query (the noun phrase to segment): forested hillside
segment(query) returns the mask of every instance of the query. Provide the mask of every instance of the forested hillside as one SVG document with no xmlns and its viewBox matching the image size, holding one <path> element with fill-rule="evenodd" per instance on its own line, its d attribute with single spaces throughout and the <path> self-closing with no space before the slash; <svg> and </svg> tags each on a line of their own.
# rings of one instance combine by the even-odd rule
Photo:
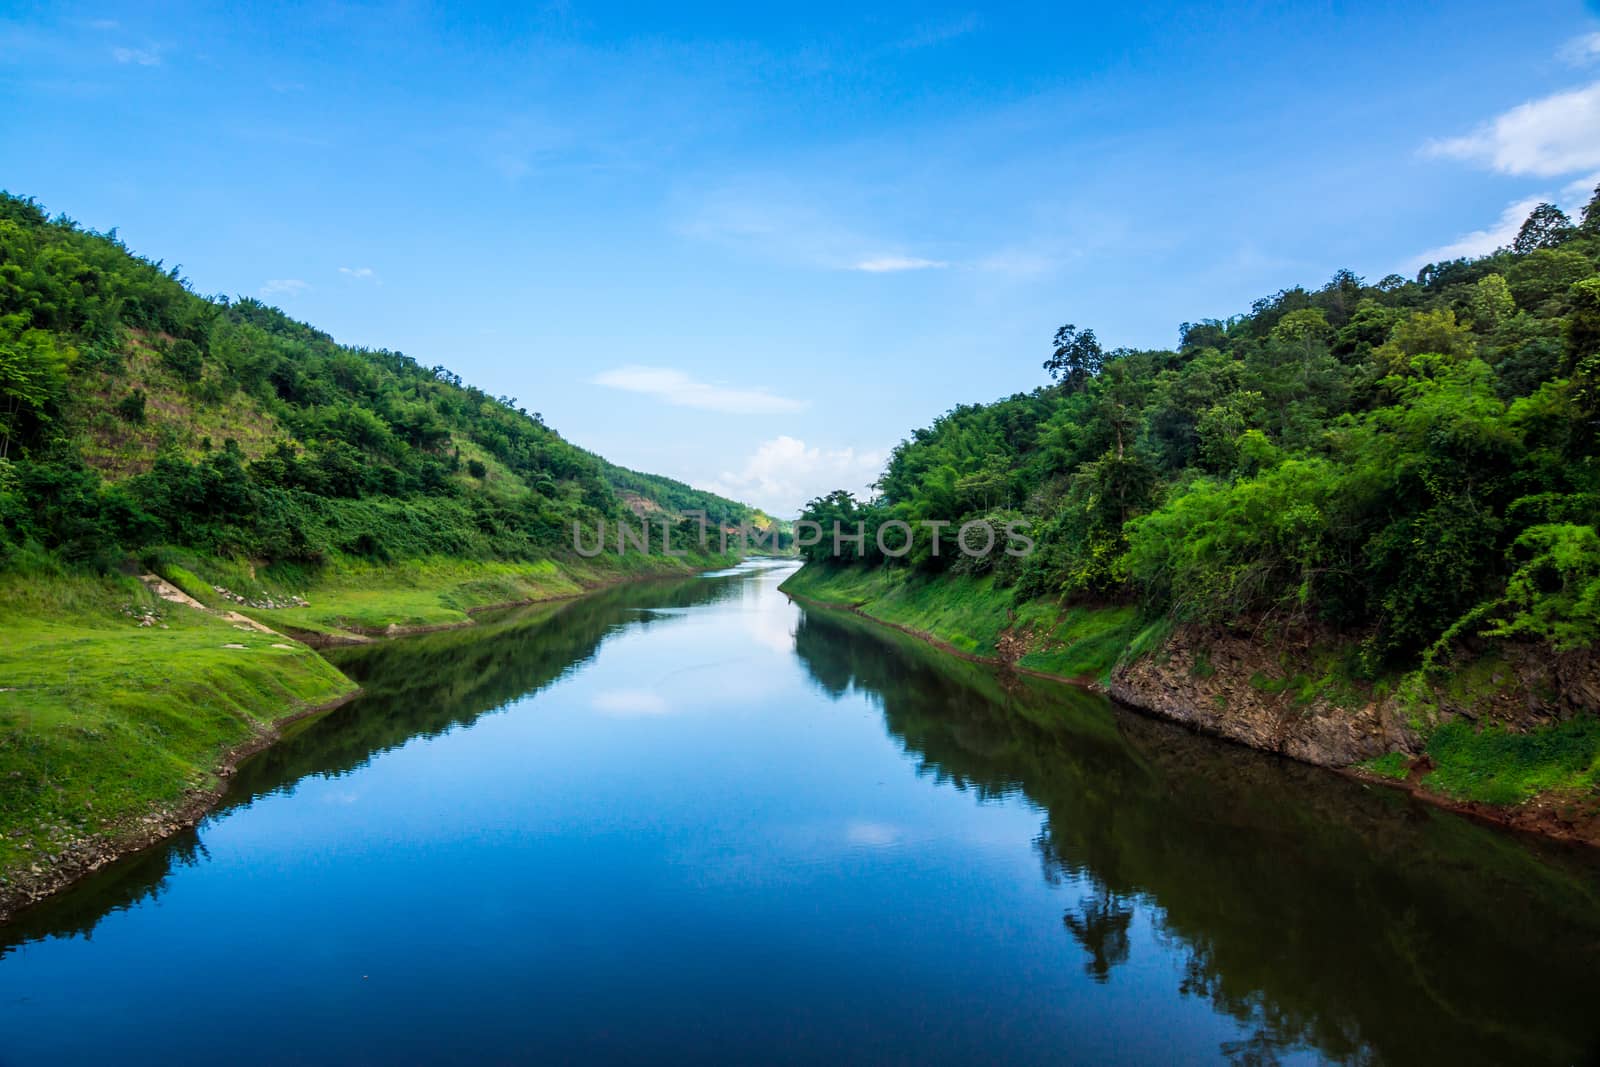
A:
<svg viewBox="0 0 1600 1067">
<path fill-rule="evenodd" d="M 567 442 L 514 398 L 489 396 L 440 366 L 427 367 L 398 352 L 351 348 L 255 299 L 203 298 L 173 269 L 135 257 L 111 234 L 88 233 L 65 218 L 51 219 L 34 201 L 0 194 L 0 566 L 21 551 L 42 551 L 76 566 L 109 571 L 130 554 L 162 544 L 214 555 L 313 568 L 337 554 L 379 562 L 439 555 L 470 559 L 530 560 L 569 548 L 573 526 L 649 512 L 658 517 L 698 508 L 719 526 L 769 520 L 742 504 L 667 479 L 619 468 Z"/>
<path fill-rule="evenodd" d="M 802 517 L 823 523 L 944 520 L 937 538 L 921 525 L 909 556 L 886 560 L 868 538 L 863 561 L 919 572 L 987 574 L 1014 604 L 1042 596 L 1077 603 L 1135 605 L 1150 618 L 1280 632 L 1298 627 L 1341 633 L 1354 651 L 1349 670 L 1367 678 L 1439 659 L 1460 641 L 1515 638 L 1559 653 L 1589 647 L 1600 635 L 1600 472 L 1595 452 L 1600 406 L 1600 202 L 1598 193 L 1575 225 L 1550 204 L 1535 210 L 1512 246 L 1481 258 L 1428 265 L 1413 281 L 1390 275 L 1373 285 L 1343 270 L 1320 289 L 1289 288 L 1257 302 L 1245 315 L 1182 325 L 1175 350 L 1103 350 L 1092 330 L 1063 326 L 1044 366 L 1054 383 L 998 402 L 956 407 L 897 446 L 869 503 L 840 492 L 812 502 Z M 1039 544 L 1032 557 L 965 558 L 955 544 L 958 523 L 1027 519 Z M 821 560 L 833 550 L 826 537 L 807 552 Z"/>
</svg>

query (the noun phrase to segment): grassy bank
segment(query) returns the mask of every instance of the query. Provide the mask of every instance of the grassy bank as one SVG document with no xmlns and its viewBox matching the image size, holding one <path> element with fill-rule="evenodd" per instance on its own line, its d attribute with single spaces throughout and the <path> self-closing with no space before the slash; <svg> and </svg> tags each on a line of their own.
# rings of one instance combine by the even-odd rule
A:
<svg viewBox="0 0 1600 1067">
<path fill-rule="evenodd" d="M 863 616 L 924 635 L 969 656 L 1009 661 L 1025 669 L 1073 679 L 1100 680 L 1107 676 L 1125 652 L 1149 640 L 1134 608 L 1126 606 L 1064 606 L 1044 599 L 1015 604 L 1008 590 L 996 590 L 990 577 L 921 576 L 907 569 L 856 567 L 822 567 L 811 563 L 792 576 L 781 586 L 785 592 L 829 604 L 849 607 Z"/>
<path fill-rule="evenodd" d="M 95 861 L 115 851 L 118 843 L 150 840 L 198 798 L 215 789 L 230 754 L 274 736 L 278 725 L 354 693 L 356 685 L 302 641 L 251 627 L 245 618 L 313 639 L 468 624 L 470 611 L 492 605 L 567 597 L 616 582 L 727 564 L 731 558 L 602 557 L 590 561 L 521 563 L 436 559 L 380 565 L 339 558 L 317 572 L 266 568 L 174 551 L 157 551 L 144 561 L 203 607 L 165 601 L 134 576 L 96 576 L 68 570 L 48 556 L 30 557 L 0 574 L 0 602 L 7 605 L 0 654 L 0 917 L 16 893 L 59 881 L 60 868 Z"/>
<path fill-rule="evenodd" d="M 142 820 L 180 805 L 192 792 L 214 786 L 216 769 L 226 754 L 270 730 L 279 721 L 352 693 L 354 685 L 307 646 L 241 628 L 217 616 L 159 600 L 135 578 L 83 576 L 38 571 L 0 575 L 0 601 L 7 605 L 0 655 L 0 892 L 14 880 L 46 870 L 57 855 L 91 838 L 115 838 L 137 828 Z"/>
<path fill-rule="evenodd" d="M 152 569 L 206 606 L 238 611 L 264 624 L 314 641 L 464 625 L 472 612 L 488 607 L 564 598 L 629 579 L 682 574 L 727 565 L 737 559 L 730 554 L 674 558 L 636 554 L 528 562 L 471 560 L 439 557 L 379 564 L 349 557 L 337 557 L 315 571 L 282 565 L 257 571 L 237 563 L 168 551 L 155 553 Z"/>
</svg>

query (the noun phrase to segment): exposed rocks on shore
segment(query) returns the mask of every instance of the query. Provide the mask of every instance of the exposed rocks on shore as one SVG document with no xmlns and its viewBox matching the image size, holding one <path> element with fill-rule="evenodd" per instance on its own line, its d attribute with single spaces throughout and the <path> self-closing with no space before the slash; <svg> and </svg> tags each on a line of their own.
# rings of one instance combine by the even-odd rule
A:
<svg viewBox="0 0 1600 1067">
<path fill-rule="evenodd" d="M 1262 686 L 1261 679 L 1282 677 L 1284 649 L 1262 644 L 1257 637 L 1178 628 L 1158 653 L 1126 663 L 1113 672 L 1107 692 L 1120 702 L 1240 743 L 1322 766 L 1345 767 L 1392 751 L 1419 752 L 1422 742 L 1392 699 L 1335 704 L 1320 694 L 1305 702 L 1294 692 Z"/>
</svg>

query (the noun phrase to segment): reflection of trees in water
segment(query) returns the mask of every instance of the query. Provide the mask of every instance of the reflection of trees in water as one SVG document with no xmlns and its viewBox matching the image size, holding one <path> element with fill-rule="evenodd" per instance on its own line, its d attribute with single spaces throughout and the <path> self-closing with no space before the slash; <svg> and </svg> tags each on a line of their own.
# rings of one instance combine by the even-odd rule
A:
<svg viewBox="0 0 1600 1067">
<path fill-rule="evenodd" d="M 1130 951 L 1128 931 L 1134 916 L 1133 906 L 1102 887 L 1097 887 L 1095 894 L 1081 898 L 1075 911 L 1069 910 L 1063 917 L 1063 924 L 1088 955 L 1085 965 L 1086 973 L 1098 983 L 1106 983 L 1112 967 L 1127 961 Z"/>
<path fill-rule="evenodd" d="M 1220 1050 L 1223 1058 L 1239 1067 L 1273 1067 L 1282 1062 L 1280 1054 L 1293 1048 L 1262 1027 L 1253 1032 L 1249 1038 L 1221 1043 Z"/>
<path fill-rule="evenodd" d="M 852 689 L 874 697 L 892 734 L 925 774 L 983 797 L 1019 792 L 1046 814 L 1036 845 L 1046 877 L 1082 894 L 1062 923 L 1083 949 L 1090 977 L 1109 982 L 1129 956 L 1133 917 L 1145 913 L 1158 939 L 1184 961 L 1179 990 L 1236 1019 L 1251 1036 L 1221 1050 L 1238 1063 L 1271 1063 L 1285 1050 L 1308 1045 L 1338 1061 L 1561 1062 L 1580 1058 L 1596 1039 L 1597 960 L 1600 956 L 1600 882 L 1593 860 L 1528 844 L 1383 791 L 1367 789 L 1317 770 L 1213 741 L 1116 708 L 1098 696 L 1024 677 L 1004 676 L 839 613 L 807 609 L 796 632 L 797 651 L 822 689 L 836 696 Z"/>
<path fill-rule="evenodd" d="M 743 580 L 733 575 L 634 584 L 567 601 L 547 603 L 483 618 L 477 626 L 328 651 L 329 658 L 364 687 L 361 697 L 301 727 L 240 767 L 212 818 L 273 792 L 290 792 L 306 776 L 339 777 L 359 769 L 380 754 L 417 738 L 436 736 L 540 691 L 594 657 L 609 637 L 627 630 L 672 625 L 683 617 L 677 610 L 738 598 Z M 160 897 L 170 873 L 206 858 L 198 831 L 188 828 L 151 849 L 112 865 L 65 893 L 26 910 L 0 929 L 0 957 L 18 945 L 50 936 L 88 936 L 105 916 Z"/>
</svg>

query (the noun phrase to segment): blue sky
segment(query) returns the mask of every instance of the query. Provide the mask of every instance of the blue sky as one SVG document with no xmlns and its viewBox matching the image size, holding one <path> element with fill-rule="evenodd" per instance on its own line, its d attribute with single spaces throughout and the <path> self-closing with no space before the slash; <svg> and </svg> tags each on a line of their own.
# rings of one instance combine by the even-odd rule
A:
<svg viewBox="0 0 1600 1067">
<path fill-rule="evenodd" d="M 624 464 L 673 475 L 787 513 L 816 492 L 870 483 L 888 447 L 947 408 L 1039 385 L 1049 337 L 1063 321 L 1094 328 L 1106 345 L 1170 346 L 1182 321 L 1230 315 L 1285 285 L 1318 285 L 1343 266 L 1369 277 L 1413 272 L 1431 253 L 1488 251 L 1541 199 L 1581 205 L 1600 176 L 1600 19 L 1581 3 L 1506 3 L 1086 6 L 624 5 L 297 3 L 274 5 L 5 5 L 0 8 L 0 184 L 100 230 L 115 226 L 133 250 L 180 265 L 199 291 L 260 296 L 352 343 L 395 348 L 537 410 L 569 438 Z"/>
</svg>

